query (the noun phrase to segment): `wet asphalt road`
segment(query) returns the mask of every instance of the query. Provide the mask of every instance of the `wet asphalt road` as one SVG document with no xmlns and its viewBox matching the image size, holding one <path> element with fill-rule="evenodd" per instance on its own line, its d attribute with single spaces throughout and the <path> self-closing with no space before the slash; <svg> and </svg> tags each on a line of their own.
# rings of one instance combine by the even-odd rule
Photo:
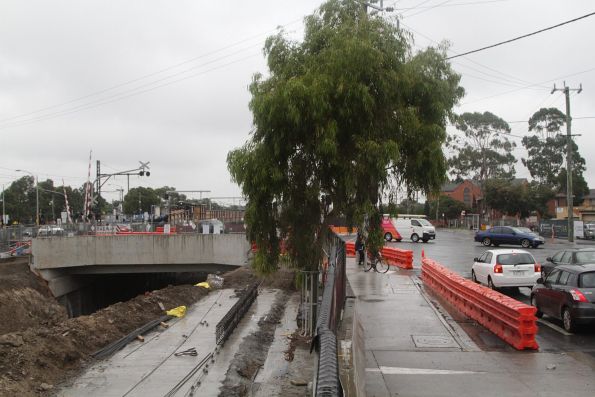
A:
<svg viewBox="0 0 595 397">
<path fill-rule="evenodd" d="M 435 260 L 465 277 L 470 279 L 473 258 L 478 257 L 488 249 L 494 249 L 494 247 L 485 247 L 473 240 L 474 232 L 462 230 L 444 230 L 438 229 L 436 239 L 427 243 L 414 243 L 406 239 L 400 242 L 386 243 L 393 247 L 414 250 L 414 271 L 419 274 L 421 262 L 421 253 L 423 249 L 426 256 Z M 537 338 L 541 351 L 564 352 L 582 351 L 595 357 L 595 324 L 583 327 L 573 334 L 569 334 L 563 330 L 561 321 L 545 316 L 539 323 L 539 330 Z M 595 247 L 595 242 L 580 240 L 572 244 L 560 239 L 546 239 L 546 243 L 536 249 L 528 249 L 540 263 L 545 263 L 547 258 L 560 250 L 576 246 L 583 247 Z M 528 304 L 530 290 L 522 287 L 519 291 L 505 290 L 501 292 Z M 498 248 L 522 248 L 519 246 L 502 246 Z M 460 318 L 461 322 L 466 321 Z"/>
</svg>

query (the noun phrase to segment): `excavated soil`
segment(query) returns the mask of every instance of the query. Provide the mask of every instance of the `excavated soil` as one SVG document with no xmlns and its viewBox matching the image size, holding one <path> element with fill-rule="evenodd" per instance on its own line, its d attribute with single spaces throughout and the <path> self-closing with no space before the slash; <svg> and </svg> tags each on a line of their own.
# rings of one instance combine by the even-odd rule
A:
<svg viewBox="0 0 595 397">
<path fill-rule="evenodd" d="M 0 314 L 4 320 L 0 324 L 0 396 L 40 396 L 52 394 L 59 383 L 74 375 L 93 360 L 91 354 L 163 314 L 162 305 L 166 310 L 182 305 L 191 305 L 208 293 L 206 289 L 189 285 L 172 286 L 140 295 L 128 301 L 117 303 L 90 315 L 68 319 L 64 308 L 55 301 L 44 282 L 29 270 L 27 258 L 0 262 Z M 294 271 L 282 270 L 267 279 L 256 275 L 250 267 L 243 267 L 224 274 L 224 288 L 243 288 L 257 281 L 261 281 L 263 286 L 288 290 L 294 289 Z M 276 302 L 268 319 L 260 324 L 260 333 L 251 337 L 249 343 L 270 344 L 275 325 L 283 311 L 284 303 Z M 247 363 L 238 371 L 249 378 L 257 367 Z M 266 355 L 253 364 L 261 365 Z"/>
</svg>

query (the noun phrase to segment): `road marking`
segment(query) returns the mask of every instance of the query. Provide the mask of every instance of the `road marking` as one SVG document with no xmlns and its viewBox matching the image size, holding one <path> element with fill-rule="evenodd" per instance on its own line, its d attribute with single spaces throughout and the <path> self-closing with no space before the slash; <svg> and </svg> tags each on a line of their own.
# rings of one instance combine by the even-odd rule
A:
<svg viewBox="0 0 595 397">
<path fill-rule="evenodd" d="M 570 333 L 555 324 L 554 324 L 542 319 L 538 319 L 537 322 L 544 325 L 549 327 L 554 330 L 566 336 L 571 336 L 575 334 L 571 333 Z"/>
<path fill-rule="evenodd" d="M 430 369 L 415 368 L 397 367 L 391 367 L 381 366 L 378 368 L 366 368 L 366 372 L 380 372 L 384 375 L 440 375 L 463 374 L 470 374 L 485 373 L 482 371 L 460 371 L 452 370 Z"/>
</svg>

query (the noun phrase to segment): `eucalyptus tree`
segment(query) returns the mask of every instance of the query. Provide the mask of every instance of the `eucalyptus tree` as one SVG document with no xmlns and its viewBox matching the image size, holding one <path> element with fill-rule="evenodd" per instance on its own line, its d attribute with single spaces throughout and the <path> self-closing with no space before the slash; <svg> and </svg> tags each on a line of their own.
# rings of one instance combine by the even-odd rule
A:
<svg viewBox="0 0 595 397">
<path fill-rule="evenodd" d="M 566 115 L 556 108 L 543 108 L 533 114 L 528 123 L 528 131 L 534 134 L 522 138 L 522 143 L 527 151 L 527 157 L 522 159 L 523 164 L 527 167 L 532 177 L 541 184 L 555 191 L 566 192 L 566 179 L 565 160 L 567 137 L 561 130 L 566 124 Z M 588 193 L 588 188 L 583 176 L 586 166 L 585 159 L 580 155 L 577 144 L 573 141 L 570 147 L 573 152 L 573 180 L 574 192 L 579 203 L 583 195 Z"/>
<path fill-rule="evenodd" d="M 477 112 L 471 113 L 464 113 L 457 117 L 455 125 L 459 133 L 450 136 L 448 145 L 454 153 L 449 160 L 449 165 L 453 176 L 458 179 L 470 178 L 479 181 L 482 187 L 489 178 L 510 178 L 514 176 L 516 160 L 512 152 L 516 144 L 509 139 L 510 128 L 507 122 L 488 111 L 481 113 Z"/>
<path fill-rule="evenodd" d="M 345 217 L 349 225 L 360 225 L 368 214 L 368 248 L 375 252 L 382 244 L 379 210 L 382 192 L 393 180 L 413 190 L 436 191 L 446 176 L 446 161 L 442 151 L 447 121 L 453 116 L 452 109 L 463 94 L 457 75 L 446 61 L 445 48 L 430 48 L 416 53 L 412 52 L 410 35 L 398 28 L 397 21 L 366 14 L 360 3 L 349 0 L 329 0 L 305 20 L 305 34 L 302 42 L 292 41 L 281 32 L 267 39 L 264 50 L 269 69 L 267 75 L 256 74 L 249 88 L 252 96 L 249 106 L 253 116 L 253 130 L 248 142 L 228 154 L 228 167 L 233 180 L 239 184 L 247 201 L 245 220 L 249 239 L 259 247 L 255 262 L 257 269 L 265 273 L 273 271 L 277 265 L 280 239 L 284 239 L 293 264 L 303 269 L 317 268 L 328 217 L 331 212 Z"/>
</svg>

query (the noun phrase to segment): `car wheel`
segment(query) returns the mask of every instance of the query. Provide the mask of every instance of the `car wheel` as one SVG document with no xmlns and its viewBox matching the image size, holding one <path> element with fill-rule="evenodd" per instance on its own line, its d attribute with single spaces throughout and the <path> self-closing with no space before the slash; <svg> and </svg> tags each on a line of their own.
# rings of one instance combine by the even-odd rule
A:
<svg viewBox="0 0 595 397">
<path fill-rule="evenodd" d="M 543 314 L 538 308 L 536 301 L 536 299 L 535 295 L 532 295 L 531 298 L 531 305 L 535 307 L 537 310 L 535 314 L 536 317 L 538 318 L 542 318 Z"/>
<path fill-rule="evenodd" d="M 485 246 L 489 247 L 491 244 L 491 239 L 489 237 L 485 237 L 484 239 L 483 237 L 482 244 Z"/>
<path fill-rule="evenodd" d="M 419 236 L 415 233 L 411 235 L 411 239 L 412 241 L 417 243 L 419 240 Z"/>
<path fill-rule="evenodd" d="M 521 242 L 521 246 L 524 248 L 529 248 L 531 244 L 531 242 L 527 239 L 522 239 Z"/>
<path fill-rule="evenodd" d="M 388 233 L 385 233 L 384 237 L 385 241 L 390 242 L 392 241 L 392 234 L 390 232 L 386 232 Z"/>
<path fill-rule="evenodd" d="M 477 281 L 476 275 L 474 271 L 475 270 L 472 270 L 471 277 L 473 282 L 475 283 L 479 283 L 478 279 Z"/>
<path fill-rule="evenodd" d="M 487 283 L 488 287 L 489 288 L 495 291 L 496 289 L 497 291 L 497 289 L 493 283 L 492 279 L 490 278 L 492 277 L 488 277 Z"/>
<path fill-rule="evenodd" d="M 570 310 L 568 307 L 564 307 L 562 313 L 562 317 L 564 329 L 569 332 L 573 332 L 576 328 L 576 326 L 573 318 L 572 317 Z"/>
</svg>

